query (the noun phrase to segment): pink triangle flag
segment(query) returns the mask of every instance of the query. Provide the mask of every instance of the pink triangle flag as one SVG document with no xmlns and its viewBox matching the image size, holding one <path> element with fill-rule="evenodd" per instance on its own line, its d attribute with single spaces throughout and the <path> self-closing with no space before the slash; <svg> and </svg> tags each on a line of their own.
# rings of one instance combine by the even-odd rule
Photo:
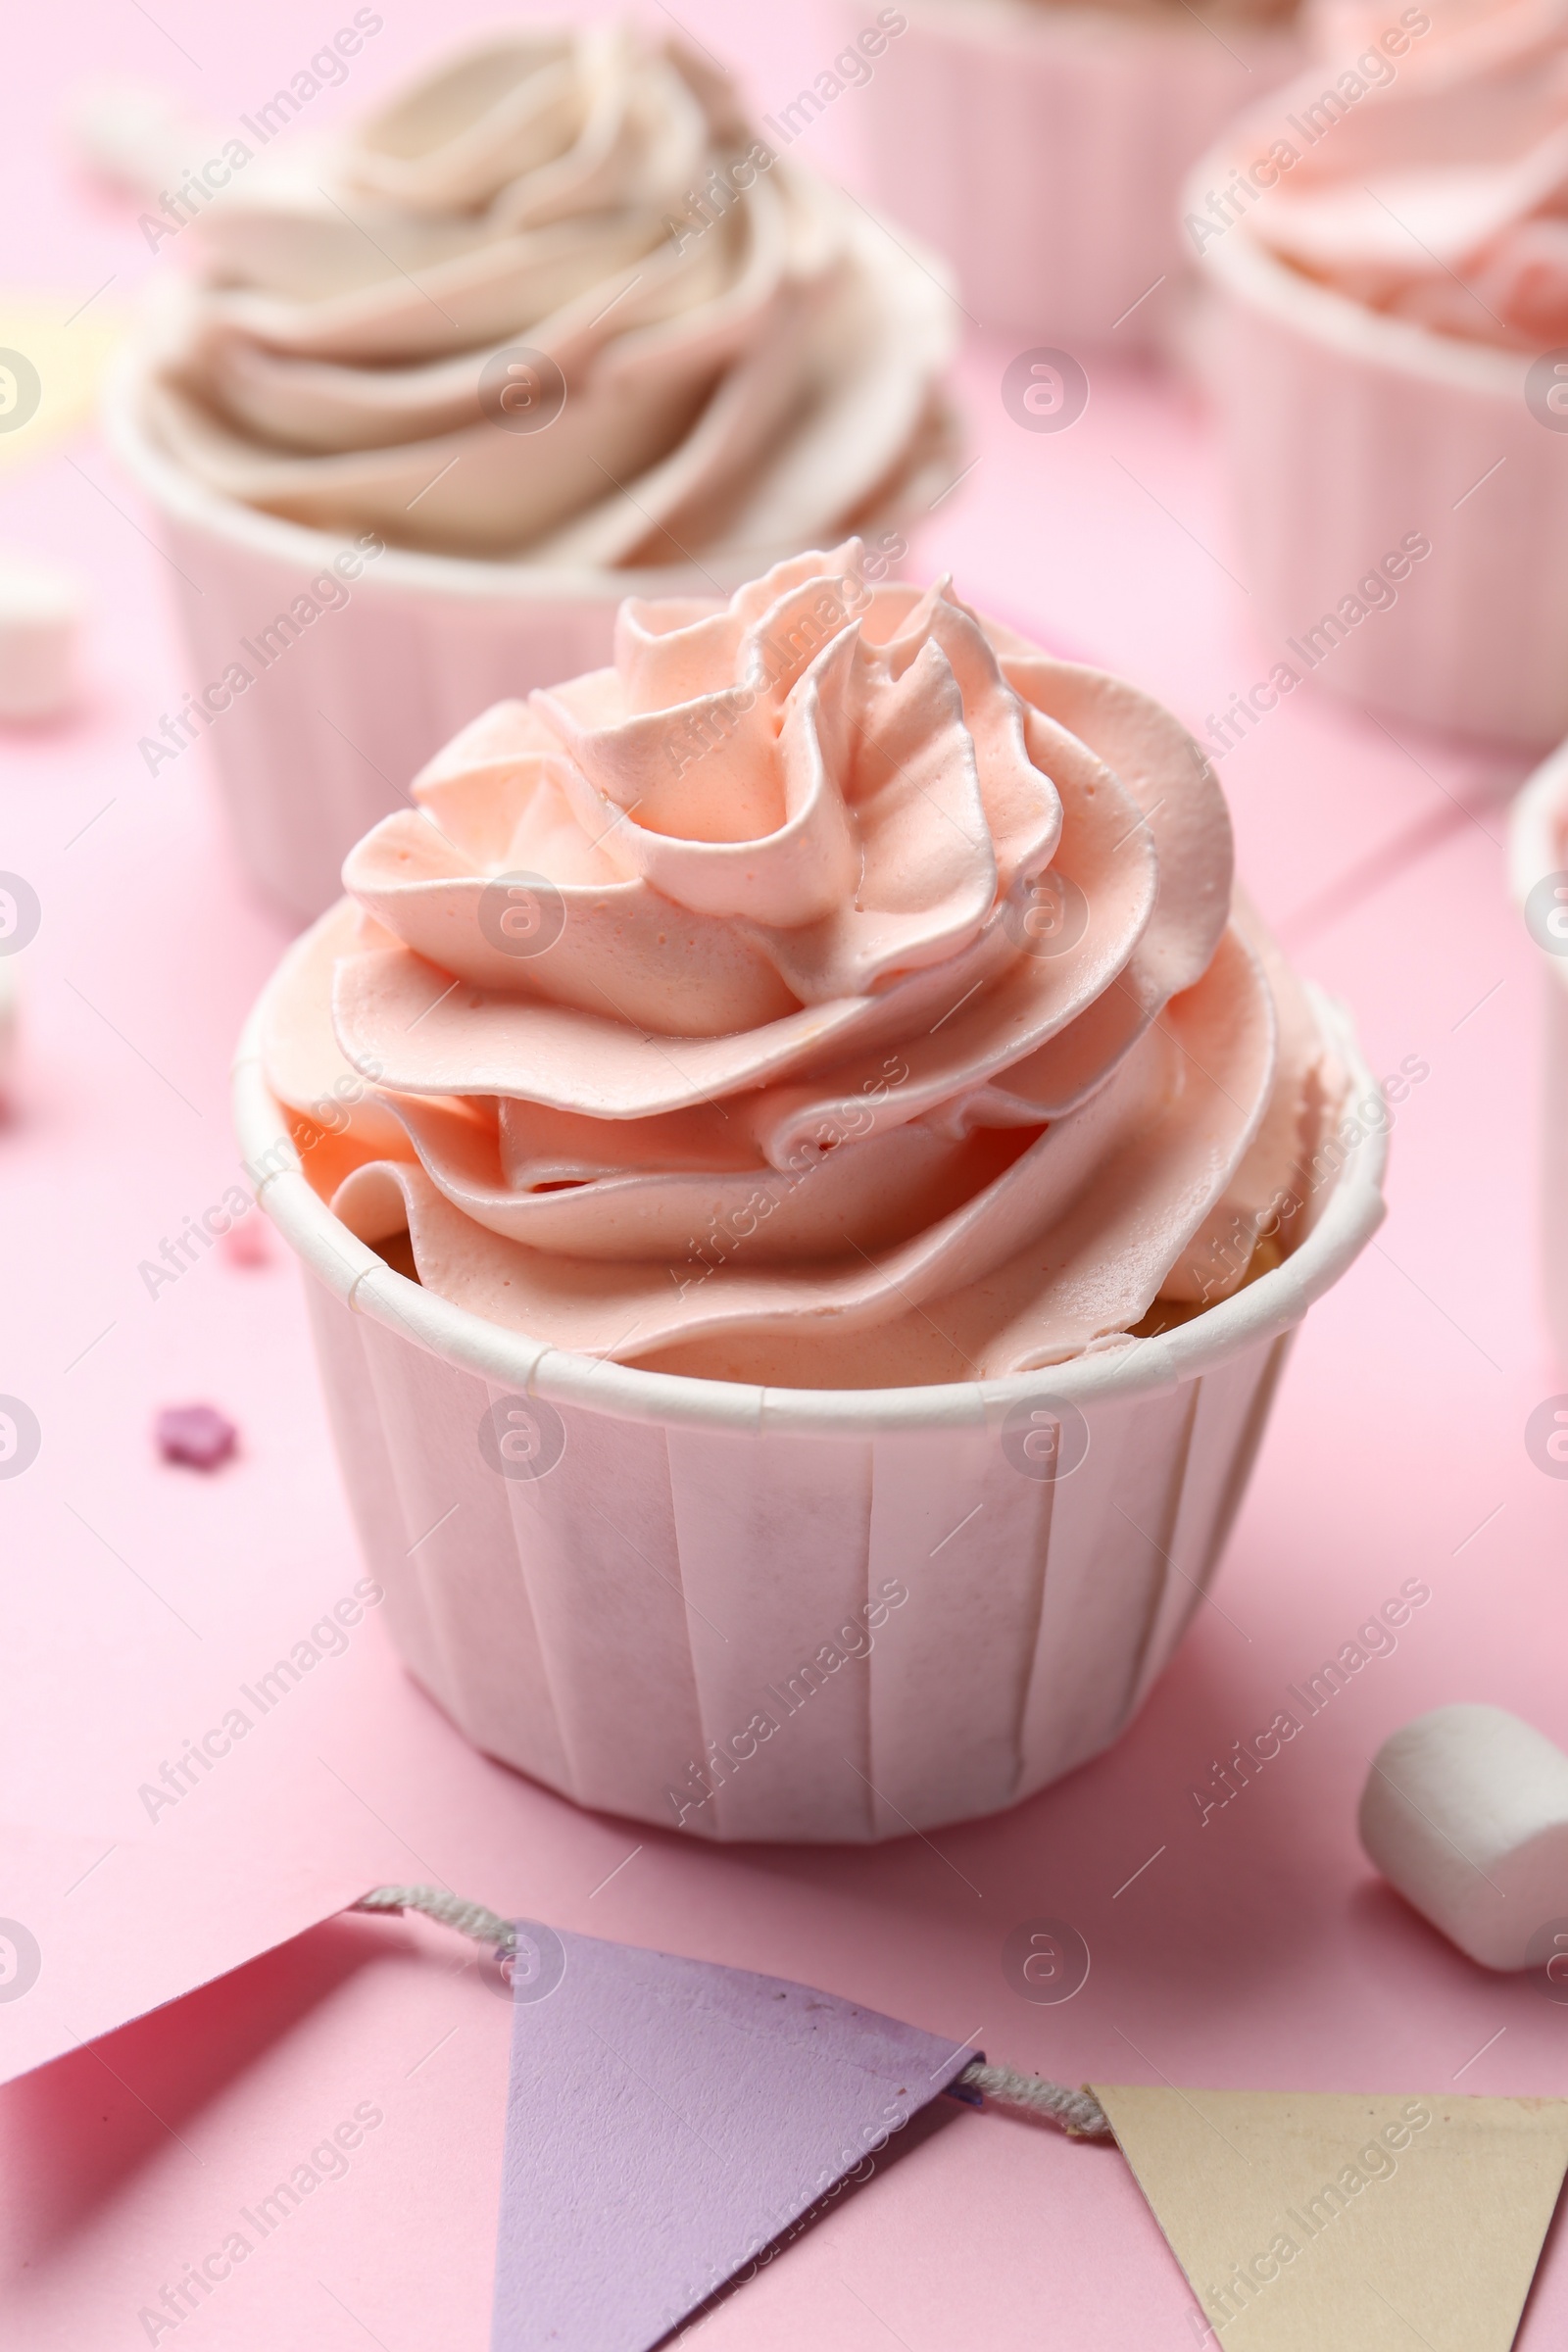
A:
<svg viewBox="0 0 1568 2352">
<path fill-rule="evenodd" d="M 520 1923 L 492 2339 L 493 2352 L 647 2352 L 948 2086 L 976 2054 L 834 1995 L 777 1979 Z"/>
</svg>

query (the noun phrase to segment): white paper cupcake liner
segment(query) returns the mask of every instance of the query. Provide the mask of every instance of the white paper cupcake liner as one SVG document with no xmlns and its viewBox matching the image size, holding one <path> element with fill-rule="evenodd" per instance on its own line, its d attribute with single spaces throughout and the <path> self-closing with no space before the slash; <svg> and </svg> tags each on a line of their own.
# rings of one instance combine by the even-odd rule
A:
<svg viewBox="0 0 1568 2352">
<path fill-rule="evenodd" d="M 1009 1380 L 896 1391 L 823 1394 L 673 1377 L 571 1355 L 485 1322 L 398 1274 L 339 1222 L 311 1189 L 260 1068 L 258 1015 L 242 1041 L 234 1077 L 237 1128 L 258 1197 L 305 1265 L 322 1378 L 347 1489 L 394 1636 L 411 1670 L 474 1744 L 584 1805 L 714 1838 L 866 1842 L 1009 1807 L 1107 1746 L 1129 1723 L 1206 1592 L 1244 1491 L 1295 1325 L 1355 1256 L 1382 1216 L 1383 1118 L 1344 1122 L 1303 1218 L 1310 1230 L 1284 1265 L 1169 1335 Z M 1382 1100 L 1342 1016 L 1314 998 L 1326 1034 L 1350 1075 L 1349 1105 Z"/>
<path fill-rule="evenodd" d="M 1433 727 L 1539 748 L 1568 732 L 1568 433 L 1549 429 L 1526 406 L 1527 355 L 1437 335 L 1304 279 L 1236 225 L 1207 241 L 1200 266 L 1212 302 L 1204 369 L 1218 413 L 1245 583 L 1280 660 L 1338 694 Z M 1203 213 L 1208 190 L 1225 186 L 1234 164 L 1264 154 L 1284 120 L 1322 90 L 1322 74 L 1311 74 L 1236 126 L 1195 171 L 1182 202 L 1184 213 Z M 1356 590 L 1414 535 L 1431 546 L 1394 588 L 1397 602 L 1375 610 Z M 1346 600 L 1364 606 L 1363 618 L 1347 617 Z"/>
<path fill-rule="evenodd" d="M 964 307 L 981 326 L 1028 339 L 1056 339 L 1076 353 L 1101 347 L 1136 352 L 1165 339 L 1193 258 L 1178 235 L 1175 200 L 1191 163 L 1244 104 L 1296 72 L 1303 52 L 1295 31 L 1225 26 L 1223 40 L 1171 0 L 1168 18 L 1108 8 L 1039 5 L 1037 0 L 903 0 L 907 26 L 871 62 L 871 80 L 848 96 L 858 111 L 876 203 L 954 262 Z M 839 11 L 847 38 L 867 22 L 859 5 Z"/>
<path fill-rule="evenodd" d="M 143 361 L 131 353 L 110 384 L 105 416 L 112 448 L 151 501 L 170 562 L 197 696 L 238 662 L 254 679 L 208 725 L 191 718 L 187 729 L 209 757 L 240 863 L 255 890 L 299 926 L 315 920 L 339 895 L 346 853 L 381 818 L 409 801 L 409 785 L 421 766 L 481 710 L 609 663 L 615 612 L 623 598 L 728 594 L 802 544 L 661 570 L 552 567 L 453 558 L 392 547 L 364 562 L 340 605 L 330 584 L 318 616 L 305 623 L 290 608 L 354 543 L 243 506 L 211 490 L 165 454 L 144 424 Z M 858 526 L 868 546 L 898 540 L 932 485 L 913 480 L 888 510 Z"/>
<path fill-rule="evenodd" d="M 1509 823 L 1509 865 L 1512 890 L 1542 956 L 1545 1011 L 1541 1096 L 1541 1132 L 1538 1215 L 1544 1308 L 1560 1360 L 1568 1367 L 1568 897 L 1556 899 L 1556 877 L 1568 886 L 1568 750 L 1566 743 L 1531 777 L 1513 804 Z M 1553 913 L 1559 917 L 1556 927 L 1547 927 Z"/>
</svg>

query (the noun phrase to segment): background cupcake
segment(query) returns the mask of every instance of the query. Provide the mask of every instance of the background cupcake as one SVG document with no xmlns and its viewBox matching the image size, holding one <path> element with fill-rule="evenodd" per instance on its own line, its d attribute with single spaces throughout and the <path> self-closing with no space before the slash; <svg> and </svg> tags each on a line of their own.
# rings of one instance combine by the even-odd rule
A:
<svg viewBox="0 0 1568 2352">
<path fill-rule="evenodd" d="M 870 1838 L 1008 1805 L 1113 1739 L 1167 1656 L 1213 1570 L 1260 1433 L 1286 1335 L 1376 1224 L 1384 1113 L 1340 1024 L 1309 1000 L 1233 894 L 1230 826 L 1212 772 L 1176 722 L 1129 687 L 1047 657 L 935 590 L 866 586 L 854 546 L 786 564 L 730 599 L 623 607 L 613 667 L 475 720 L 347 862 L 349 898 L 293 950 L 265 998 L 238 1069 L 241 1130 L 261 1196 L 307 1262 L 337 1438 L 364 1533 L 412 1665 L 476 1741 L 583 1801 L 722 1837 Z"/>
<path fill-rule="evenodd" d="M 727 81 L 685 48 L 615 26 L 511 36 L 458 56 L 349 134 L 249 166 L 215 197 L 193 180 L 168 196 L 167 234 L 190 221 L 205 267 L 165 311 L 121 383 L 114 416 L 119 447 L 155 497 L 181 575 L 199 683 L 186 723 L 209 729 L 248 865 L 269 893 L 301 918 L 329 903 L 344 851 L 398 797 L 395 784 L 477 706 L 606 658 L 615 600 L 640 577 L 709 591 L 821 534 L 864 525 L 884 547 L 949 431 L 936 380 L 952 344 L 951 306 L 939 282 L 865 217 L 747 126 Z"/>
<path fill-rule="evenodd" d="M 1355 54 L 1325 62 L 1235 127 L 1191 179 L 1184 223 L 1216 299 L 1212 365 L 1248 585 L 1300 674 L 1314 670 L 1331 689 L 1438 726 L 1538 746 L 1568 730 L 1568 16 L 1521 7 L 1490 13 L 1406 8 Z"/>
<path fill-rule="evenodd" d="M 863 99 L 872 185 L 879 203 L 955 262 L 964 307 L 982 326 L 1010 333 L 1057 337 L 1074 348 L 1150 349 L 1169 333 L 1192 260 L 1172 222 L 1176 197 L 1190 164 L 1240 107 L 1295 72 L 1302 55 L 1290 0 L 1244 0 L 1199 15 L 1176 0 L 1102 0 L 1101 5 L 1056 5 L 1054 0 L 909 0 L 880 14 L 860 37 L 888 41 Z"/>
</svg>

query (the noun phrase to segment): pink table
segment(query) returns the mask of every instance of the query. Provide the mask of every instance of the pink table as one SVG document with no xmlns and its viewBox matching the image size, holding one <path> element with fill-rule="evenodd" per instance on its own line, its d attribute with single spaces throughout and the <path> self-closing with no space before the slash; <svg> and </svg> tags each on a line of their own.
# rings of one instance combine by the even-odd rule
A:
<svg viewBox="0 0 1568 2352">
<path fill-rule="evenodd" d="M 196 755 L 148 780 L 134 746 L 183 683 L 162 564 L 105 453 L 88 440 L 0 483 L 5 538 L 71 557 L 96 583 L 91 705 L 76 722 L 8 743 L 1 861 L 38 889 L 44 927 L 21 962 L 25 1043 L 1 1146 L 0 1389 L 25 1396 L 45 1429 L 39 1461 L 0 1490 L 0 1808 L 24 1830 L 0 1913 L 40 1918 L 81 2002 L 65 2027 L 85 2041 L 186 1952 L 196 1979 L 385 1878 L 439 1879 L 503 1910 L 811 1982 L 1064 2080 L 1523 2093 L 1568 2090 L 1568 2013 L 1461 1960 L 1380 1886 L 1355 1845 L 1352 1809 L 1371 1751 L 1397 1722 L 1455 1696 L 1497 1700 L 1565 1741 L 1563 1494 L 1526 1456 L 1525 1417 L 1561 1385 L 1537 1305 L 1532 1233 L 1538 973 L 1505 893 L 1499 836 L 1515 767 L 1350 714 L 1304 685 L 1224 764 L 1246 879 L 1307 970 L 1354 1005 L 1374 1067 L 1430 1065 L 1396 1114 L 1389 1226 L 1302 1333 L 1216 1595 L 1130 1736 L 1110 1754 L 1004 1819 L 871 1851 L 715 1850 L 575 1810 L 470 1752 L 400 1669 L 374 1614 L 175 1807 L 150 1821 L 138 1793 L 362 1574 L 325 1437 L 296 1277 L 281 1255 L 249 1272 L 209 1257 L 150 1298 L 137 1265 L 236 1180 L 225 1065 L 240 1019 L 283 943 L 236 885 Z M 357 1919 L 316 1929 L 186 2000 L 29 2075 L 2 2094 L 7 2340 L 36 2352 L 166 2339 L 137 2314 L 223 2241 L 237 2215 L 304 2164 L 320 2181 L 178 2326 L 181 2345 L 467 2350 L 486 2341 L 509 2015 L 437 1931 Z M 1021 2123 L 955 2111 L 707 2323 L 711 2346 L 938 2347 L 1186 2343 L 1192 2300 L 1119 2156 Z M 1008 352 L 974 339 L 961 366 L 978 464 L 932 516 L 917 556 L 970 595 L 1140 679 L 1197 725 L 1278 658 L 1251 623 L 1200 416 L 1150 378 L 1100 369 L 1086 416 L 1060 437 L 1020 432 L 998 396 Z M 227 119 L 268 95 L 333 28 L 296 4 L 229 22 L 172 0 L 158 11 L 33 12 L 34 63 L 15 73 L 4 217 L 37 229 L 9 270 L 76 302 L 116 271 L 110 302 L 151 266 L 131 223 L 66 175 L 53 115 L 84 67 L 171 77 Z M 1201 1825 L 1189 1790 L 1409 1576 L 1433 1598 L 1242 1798 Z M 1094 1954 L 1085 1989 L 1057 2010 L 1016 1996 L 999 1963 L 1008 1930 L 1041 1914 L 1071 1920 Z M 241 1458 L 211 1480 L 159 1465 L 148 1433 L 157 1407 L 195 1396 L 218 1401 L 243 1429 Z M 833 55 L 832 25 L 793 14 L 759 36 L 750 80 L 766 108 Z M 363 100 L 477 7 L 388 24 L 321 112 Z M 1541 2352 L 1568 2328 L 1568 2258 L 1550 2242 L 1520 2342 Z M 361 2107 L 377 2112 L 340 2179 L 309 2158 Z M 685 20 L 721 48 L 724 11 L 693 2 Z M 26 2032 L 27 2000 L 0 2007 L 0 2051 Z M 848 154 L 853 93 L 824 132 Z"/>
</svg>

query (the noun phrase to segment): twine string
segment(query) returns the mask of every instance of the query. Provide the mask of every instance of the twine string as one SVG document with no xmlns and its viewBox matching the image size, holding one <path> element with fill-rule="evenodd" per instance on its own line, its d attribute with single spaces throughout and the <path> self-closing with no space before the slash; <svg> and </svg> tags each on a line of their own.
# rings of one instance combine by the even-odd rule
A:
<svg viewBox="0 0 1568 2352">
<path fill-rule="evenodd" d="M 1110 2138 L 1112 2129 L 1102 2107 L 1086 2085 L 1078 2090 L 1004 2064 L 994 2065 L 977 2058 L 966 2065 L 954 2082 L 996 2105 L 1054 2122 L 1072 2137 Z M 416 1912 L 507 1956 L 515 1945 L 513 1925 L 483 1905 L 439 1888 L 419 1886 L 385 1886 L 369 1891 L 349 1907 L 367 1913 Z"/>
<path fill-rule="evenodd" d="M 493 1947 L 504 1955 L 511 1952 L 515 1942 L 513 1925 L 483 1905 L 442 1889 L 421 1886 L 385 1886 L 368 1892 L 348 1908 L 356 1911 L 375 1913 L 418 1912 L 481 1944 Z"/>
<path fill-rule="evenodd" d="M 994 2104 L 1051 2119 L 1071 2137 L 1107 2138 L 1113 2136 L 1109 2121 L 1096 2096 L 1086 2087 L 1077 2090 L 1005 2065 L 993 2065 L 979 2059 L 972 2061 L 957 2078 L 958 2082 L 979 2092 Z"/>
</svg>

